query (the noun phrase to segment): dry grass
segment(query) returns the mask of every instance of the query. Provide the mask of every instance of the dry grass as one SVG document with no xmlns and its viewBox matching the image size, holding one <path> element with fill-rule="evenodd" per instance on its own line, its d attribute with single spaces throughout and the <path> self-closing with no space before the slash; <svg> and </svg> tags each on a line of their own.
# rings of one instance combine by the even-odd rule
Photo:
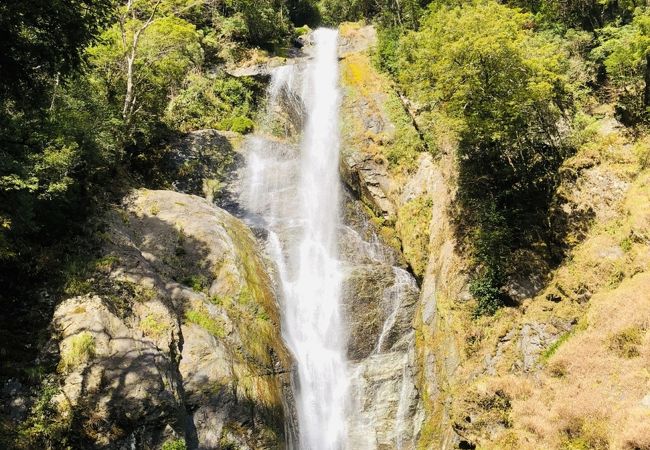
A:
<svg viewBox="0 0 650 450">
<path fill-rule="evenodd" d="M 61 356 L 59 364 L 59 370 L 63 372 L 69 372 L 91 360 L 95 354 L 95 338 L 91 333 L 84 331 L 69 338 L 62 343 Z"/>
<path fill-rule="evenodd" d="M 598 217 L 585 239 L 575 247 L 563 265 L 553 273 L 547 289 L 534 299 L 526 300 L 521 308 L 507 309 L 488 321 L 480 321 L 465 329 L 464 335 L 468 336 L 466 358 L 458 373 L 458 380 L 468 380 L 485 369 L 487 359 L 500 352 L 495 376 L 479 380 L 492 392 L 500 391 L 509 397 L 511 426 L 499 429 L 498 420 L 486 420 L 476 432 L 478 448 L 493 449 L 552 449 L 575 450 L 597 449 L 638 450 L 650 449 L 650 407 L 641 402 L 650 392 L 650 195 L 650 171 L 641 169 L 646 167 L 644 141 L 632 146 L 613 132 L 592 147 L 584 149 L 577 157 L 586 157 L 585 152 L 595 153 L 602 174 L 615 173 L 629 184 L 621 199 L 610 205 L 609 213 Z M 557 331 L 557 340 L 539 355 L 543 369 L 529 374 L 518 372 L 515 362 L 522 357 L 518 336 L 521 325 L 532 322 L 541 323 Z M 462 394 L 476 388 L 461 385 L 454 388 L 461 394 L 455 398 L 453 408 L 456 418 L 468 411 L 468 404 L 460 400 Z M 558 295 L 561 299 L 557 304 L 545 299 L 548 294 Z M 561 323 L 572 323 L 571 332 L 561 332 Z M 482 412 L 489 419 L 490 408 Z"/>
<path fill-rule="evenodd" d="M 637 441 L 642 443 L 644 438 L 643 429 L 639 429 L 630 435 L 630 430 L 638 429 L 638 419 L 634 413 L 640 404 L 642 398 L 650 392 L 650 375 L 647 362 L 650 358 L 650 341 L 643 330 L 650 316 L 650 274 L 644 273 L 623 282 L 617 289 L 594 296 L 588 316 L 589 326 L 562 345 L 550 359 L 546 372 L 540 376 L 540 382 L 529 399 L 513 402 L 513 415 L 517 426 L 542 448 L 590 449 L 627 448 L 625 442 Z M 646 410 L 646 417 L 650 418 L 650 410 Z"/>
</svg>

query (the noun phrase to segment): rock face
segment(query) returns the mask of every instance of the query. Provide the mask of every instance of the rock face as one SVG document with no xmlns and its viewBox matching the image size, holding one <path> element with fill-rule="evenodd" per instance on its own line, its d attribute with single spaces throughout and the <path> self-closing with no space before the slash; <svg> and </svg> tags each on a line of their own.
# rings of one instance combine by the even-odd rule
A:
<svg viewBox="0 0 650 450">
<path fill-rule="evenodd" d="M 425 135 L 433 143 L 420 145 L 412 137 L 419 135 L 415 108 L 393 88 L 392 83 L 372 66 L 365 48 L 370 42 L 358 28 L 345 26 L 341 55 L 342 81 L 345 92 L 342 109 L 344 146 L 341 164 L 342 179 L 371 213 L 383 236 L 393 234 L 409 266 L 422 282 L 414 313 L 414 360 L 406 365 L 415 378 L 419 398 L 414 417 L 421 417 L 422 425 L 414 436 L 418 448 L 453 449 L 480 448 L 506 450 L 525 448 L 647 448 L 650 428 L 647 424 L 647 390 L 644 383 L 633 381 L 646 368 L 649 348 L 647 283 L 650 265 L 648 200 L 650 171 L 638 148 L 648 148 L 648 137 L 635 141 L 619 128 L 606 106 L 597 122 L 599 135 L 563 163 L 549 221 L 568 255 L 553 271 L 537 248 L 514 255 L 522 270 L 510 279 L 504 289 L 520 304 L 505 308 L 493 317 L 477 318 L 473 316 L 474 302 L 468 288 L 468 262 L 472 260 L 456 242 L 454 228 L 460 220 L 454 207 L 457 178 L 453 137 Z M 388 406 L 395 399 L 374 382 L 389 383 L 396 375 L 398 362 L 387 355 L 372 354 L 355 365 L 360 395 L 356 400 L 362 411 L 366 401 Z M 377 413 L 356 420 L 355 444 L 361 449 L 372 445 L 367 442 L 385 434 L 372 435 L 370 423 L 381 419 Z M 364 329 L 356 335 L 361 342 L 374 333 L 382 319 L 362 295 Z M 353 271 L 350 281 L 371 291 L 379 291 L 386 278 L 376 269 L 365 274 Z M 367 353 L 367 347 L 356 345 L 353 353 L 360 358 Z M 385 358 L 384 371 L 367 366 Z M 395 427 L 386 421 L 384 428 L 388 434 Z"/>
<path fill-rule="evenodd" d="M 64 375 L 62 392 L 56 397 L 61 415 L 67 416 L 76 432 L 73 439 L 81 448 L 157 448 L 168 440 L 184 438 L 189 448 L 213 449 L 222 448 L 256 449 L 284 447 L 284 421 L 292 412 L 285 408 L 290 359 L 279 336 L 279 318 L 274 294 L 264 261 L 256 250 L 254 237 L 243 223 L 199 197 L 168 191 L 138 190 L 125 201 L 124 207 L 111 213 L 105 239 L 104 257 L 97 262 L 97 272 L 94 277 L 97 295 L 82 295 L 63 302 L 56 310 L 54 324 L 61 356 L 60 370 Z"/>
<path fill-rule="evenodd" d="M 237 166 L 241 159 L 237 150 L 242 137 L 236 133 L 211 129 L 205 129 L 189 132 L 177 138 L 163 149 L 164 161 L 162 165 L 165 181 L 178 191 L 191 194 L 205 196 L 210 202 L 219 195 L 223 180 L 227 178 L 229 173 Z"/>
<path fill-rule="evenodd" d="M 365 200 L 375 214 L 386 219 L 394 218 L 397 212 L 395 204 L 390 200 L 388 196 L 391 189 L 391 182 L 385 165 L 381 159 L 376 159 L 371 155 L 359 153 L 353 153 L 344 157 L 341 162 L 341 169 L 342 177 L 347 185 L 357 197 Z"/>
<path fill-rule="evenodd" d="M 368 222 L 349 222 L 349 215 L 341 246 L 346 272 L 343 294 L 343 305 L 348 328 L 348 356 L 351 361 L 351 385 L 352 401 L 348 427 L 351 431 L 348 444 L 351 449 L 367 450 L 400 448 L 405 449 L 414 448 L 421 424 L 421 417 L 418 412 L 419 395 L 415 385 L 415 356 L 414 335 L 412 327 L 419 290 L 414 277 L 399 265 L 398 254 L 383 243 L 373 226 Z M 349 199 L 347 209 L 360 209 L 360 202 Z"/>
</svg>

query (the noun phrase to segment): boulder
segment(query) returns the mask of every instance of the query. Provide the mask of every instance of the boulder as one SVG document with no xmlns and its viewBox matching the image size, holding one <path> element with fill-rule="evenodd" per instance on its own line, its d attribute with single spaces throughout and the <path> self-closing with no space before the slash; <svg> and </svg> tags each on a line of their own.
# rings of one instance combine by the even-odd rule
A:
<svg viewBox="0 0 650 450">
<path fill-rule="evenodd" d="M 109 213 L 103 256 L 96 264 L 94 293 L 69 299 L 57 306 L 54 321 L 55 337 L 61 356 L 62 389 L 55 398 L 62 416 L 68 415 L 76 435 L 70 439 L 81 447 L 115 449 L 133 445 L 137 448 L 157 448 L 167 440 L 185 438 L 188 448 L 215 449 L 230 446 L 241 449 L 283 448 L 285 414 L 292 414 L 286 394 L 290 381 L 291 361 L 280 337 L 278 312 L 272 283 L 251 232 L 242 222 L 202 198 L 171 191 L 142 190 L 136 191 L 125 200 L 123 207 Z"/>
</svg>

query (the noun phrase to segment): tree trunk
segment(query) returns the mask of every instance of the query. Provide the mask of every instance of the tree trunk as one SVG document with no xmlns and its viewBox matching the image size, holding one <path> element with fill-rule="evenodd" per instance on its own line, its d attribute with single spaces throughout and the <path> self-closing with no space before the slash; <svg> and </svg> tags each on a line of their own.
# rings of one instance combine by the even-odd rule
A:
<svg viewBox="0 0 650 450">
<path fill-rule="evenodd" d="M 135 58 L 135 52 L 133 52 L 126 57 L 127 69 L 126 81 L 127 81 L 126 91 L 124 105 L 122 114 L 125 121 L 129 121 L 130 112 L 132 109 L 131 105 L 133 100 L 133 66 Z"/>
<path fill-rule="evenodd" d="M 643 104 L 646 108 L 650 108 L 650 52 L 645 57 L 645 90 L 643 94 Z"/>
</svg>

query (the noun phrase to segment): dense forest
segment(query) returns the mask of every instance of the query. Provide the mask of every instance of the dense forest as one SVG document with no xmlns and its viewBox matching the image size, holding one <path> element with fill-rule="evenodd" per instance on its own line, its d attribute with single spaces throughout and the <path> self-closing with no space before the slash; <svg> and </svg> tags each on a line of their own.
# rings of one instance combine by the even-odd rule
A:
<svg viewBox="0 0 650 450">
<path fill-rule="evenodd" d="M 374 25 L 379 35 L 372 62 L 390 81 L 433 156 L 443 151 L 443 142 L 456 141 L 457 185 L 454 231 L 460 246 L 471 261 L 469 293 L 476 299 L 475 318 L 490 316 L 515 301 L 504 288 L 512 275 L 527 270 L 525 261 L 540 259 L 550 268 L 562 263 L 571 245 L 556 203 L 562 163 L 584 145 L 601 146 L 593 126 L 599 114 L 598 105 L 611 104 L 627 135 L 644 136 L 650 123 L 650 8 L 645 0 L 126 0 L 24 1 L 10 0 L 0 3 L 0 253 L 2 378 L 16 376 L 30 366 L 45 336 L 27 337 L 24 331 L 48 321 L 53 299 L 73 295 L 79 278 L 95 254 L 102 230 L 101 213 L 133 187 L 168 188 L 172 185 L 165 168 L 170 141 L 183 133 L 209 128 L 247 135 L 259 125 L 259 113 L 264 109 L 265 80 L 230 75 L 232 67 L 269 56 L 285 57 L 310 28 L 359 21 Z M 19 430 L 0 429 L 19 449 L 56 444 L 58 431 L 40 424 L 37 417 L 47 415 L 46 406 L 36 404 L 34 417 Z M 30 378 L 36 385 L 49 367 L 31 367 Z M 646 165 L 650 164 L 650 149 L 640 144 L 635 150 Z M 28 350 L 17 345 L 26 339 L 33 344 Z"/>
</svg>

